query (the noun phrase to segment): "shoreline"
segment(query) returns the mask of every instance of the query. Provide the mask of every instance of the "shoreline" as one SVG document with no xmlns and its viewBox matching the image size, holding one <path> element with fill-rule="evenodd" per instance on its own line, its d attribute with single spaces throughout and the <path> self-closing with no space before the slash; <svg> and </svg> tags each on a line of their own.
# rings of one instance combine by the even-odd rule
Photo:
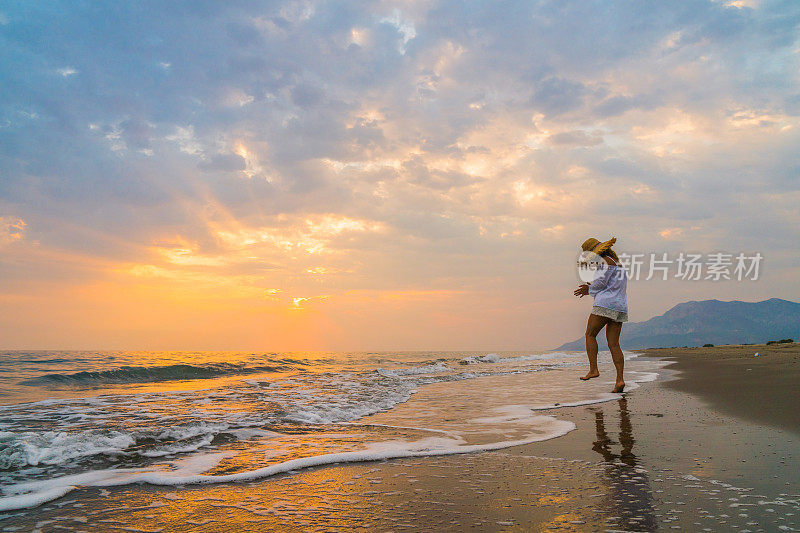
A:
<svg viewBox="0 0 800 533">
<path fill-rule="evenodd" d="M 785 429 L 800 434 L 800 410 L 792 407 L 800 390 L 800 342 L 768 345 L 725 345 L 703 348 L 663 348 L 640 350 L 644 356 L 662 359 L 671 362 L 666 368 L 680 372 L 679 378 L 664 384 L 670 388 L 698 396 L 720 411 L 755 422 Z"/>
<path fill-rule="evenodd" d="M 744 360 L 744 355 L 722 346 L 699 363 L 684 353 L 644 353 L 640 356 L 671 360 L 671 364 L 658 370 L 658 379 L 612 400 L 596 404 L 556 408 L 542 413 L 575 425 L 576 429 L 560 437 L 500 450 L 425 458 L 417 457 L 323 466 L 290 472 L 265 480 L 177 487 L 142 485 L 86 489 L 42 506 L 32 513 L 13 515 L 0 522 L 0 528 L 12 525 L 28 529 L 50 523 L 66 530 L 103 531 L 114 529 L 223 532 L 235 527 L 241 531 L 286 530 L 333 531 L 465 531 L 559 530 L 564 531 L 647 531 L 680 529 L 692 531 L 769 531 L 784 527 L 800 529 L 800 474 L 792 466 L 800 456 L 800 443 L 785 422 L 769 425 L 730 413 L 724 406 L 726 395 L 716 389 L 703 390 L 701 384 L 720 373 L 713 361 Z M 787 370 L 780 361 L 794 362 L 791 355 L 779 360 L 755 358 L 768 379 Z M 794 410 L 794 403 L 784 394 L 772 408 Z M 733 380 L 741 363 L 731 363 L 726 370 Z M 577 379 L 584 367 L 575 367 L 575 387 L 583 386 Z"/>
</svg>

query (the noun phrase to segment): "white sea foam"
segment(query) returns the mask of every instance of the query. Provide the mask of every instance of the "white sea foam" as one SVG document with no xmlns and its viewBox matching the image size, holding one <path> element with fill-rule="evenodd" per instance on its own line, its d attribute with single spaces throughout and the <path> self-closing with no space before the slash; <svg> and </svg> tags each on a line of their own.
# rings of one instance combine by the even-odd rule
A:
<svg viewBox="0 0 800 533">
<path fill-rule="evenodd" d="M 484 424 L 500 424 L 510 422 L 522 421 L 531 419 L 531 407 L 526 405 L 506 405 L 493 409 L 500 414 L 493 417 L 480 417 L 470 419 L 470 422 Z"/>
<path fill-rule="evenodd" d="M 451 454 L 502 448 L 560 435 L 565 426 L 546 427 L 553 420 L 532 411 L 607 401 L 619 397 L 605 392 L 587 400 L 575 396 L 570 377 L 558 369 L 586 363 L 575 359 L 583 355 L 554 352 L 510 357 L 489 354 L 472 358 L 477 365 L 474 372 L 460 372 L 443 361 L 412 364 L 404 361 L 391 361 L 382 368 L 301 373 L 270 382 L 252 380 L 228 382 L 222 387 L 199 390 L 121 394 L 65 400 L 51 400 L 6 407 L 12 411 L 0 425 L 0 466 L 8 468 L 0 478 L 6 498 L 0 499 L 0 510 L 25 508 L 61 496 L 76 486 L 106 486 L 137 482 L 158 483 L 206 483 L 256 479 L 299 468 L 332 463 L 416 456 Z M 424 386 L 490 377 L 502 387 L 503 377 L 550 371 L 560 384 L 554 390 L 550 378 L 536 379 L 544 394 L 525 406 L 501 406 L 497 416 L 477 417 L 465 424 L 512 424 L 504 441 L 478 446 L 464 442 L 465 435 L 479 435 L 483 428 L 455 428 L 459 421 L 439 428 L 437 419 L 390 419 L 386 427 L 429 431 L 438 435 L 427 439 L 368 445 L 359 452 L 352 451 L 354 443 L 345 445 L 331 438 L 319 449 L 328 453 L 227 476 L 200 476 L 201 472 L 187 473 L 185 464 L 177 461 L 178 456 L 211 457 L 208 452 L 230 449 L 232 440 L 240 442 L 233 447 L 245 449 L 241 441 L 253 439 L 253 446 L 279 449 L 296 437 L 268 431 L 274 424 L 298 424 L 301 430 L 306 425 L 322 426 L 352 422 L 377 413 L 392 412 Z M 628 390 L 636 389 L 637 383 L 656 379 L 653 373 L 630 373 Z M 535 425 L 545 427 L 544 432 L 527 435 L 526 419 L 539 416 Z M 64 475 L 82 468 L 94 468 L 84 474 Z M 368 430 L 352 443 L 371 439 Z M 599 358 L 604 365 L 611 360 L 607 352 Z M 177 470 L 163 471 L 165 461 Z M 554 402 L 549 405 L 534 405 L 541 400 Z M 626 353 L 626 359 L 635 358 L 636 353 Z M 429 410 L 426 402 L 420 412 Z M 567 403 L 556 403 L 562 397 Z"/>
<path fill-rule="evenodd" d="M 429 364 L 421 366 L 415 366 L 404 368 L 387 369 L 379 368 L 376 370 L 380 375 L 389 377 L 410 376 L 426 374 L 430 374 L 450 371 L 450 368 L 444 362 L 439 362 L 435 364 Z"/>
<path fill-rule="evenodd" d="M 271 389 L 266 398 L 259 388 L 242 383 L 242 387 L 203 392 L 191 391 L 118 395 L 112 397 L 41 402 L 10 407 L 9 421 L 0 423 L 0 443 L 0 468 L 22 473 L 21 468 L 43 465 L 67 465 L 83 459 L 124 455 L 154 458 L 195 451 L 211 444 L 216 436 L 224 432 L 236 437 L 236 430 L 270 425 L 276 422 L 304 424 L 326 424 L 355 420 L 364 416 L 389 409 L 409 399 L 417 387 L 416 383 L 398 377 L 372 376 L 355 378 L 345 373 L 297 377 Z M 218 410 L 198 410 L 198 400 L 210 400 L 205 408 Z M 226 411 L 227 405 L 240 403 L 242 411 Z M 98 428 L 119 426 L 125 429 L 84 429 L 89 424 Z M 35 430 L 49 424 L 59 430 Z"/>
<path fill-rule="evenodd" d="M 504 362 L 513 362 L 530 361 L 559 359 L 583 357 L 586 354 L 578 353 L 550 352 L 551 353 L 537 354 L 533 354 L 522 356 L 500 359 Z"/>
<path fill-rule="evenodd" d="M 493 353 L 489 353 L 482 356 L 471 356 L 464 358 L 460 360 L 460 364 L 488 363 L 495 363 L 501 360 L 501 359 L 497 354 Z"/>
<path fill-rule="evenodd" d="M 44 487 L 38 491 L 21 494 L 0 498 L 0 512 L 38 507 L 44 503 L 58 499 L 75 489 L 77 487 L 70 485 L 65 485 L 55 484 L 51 487 Z"/>
<path fill-rule="evenodd" d="M 323 454 L 295 459 L 253 470 L 224 475 L 208 475 L 203 473 L 215 467 L 228 454 L 207 454 L 176 462 L 172 471 L 140 469 L 113 469 L 101 470 L 46 480 L 35 481 L 7 486 L 1 489 L 7 496 L 0 498 L 0 512 L 33 507 L 60 497 L 79 487 L 109 487 L 140 483 L 167 486 L 251 481 L 306 468 L 330 464 L 374 461 L 413 457 L 424 457 L 461 454 L 495 450 L 551 439 L 564 435 L 575 428 L 574 423 L 547 416 L 528 417 L 531 423 L 538 423 L 537 432 L 521 439 L 483 444 L 466 444 L 460 437 L 429 437 L 414 441 L 399 440 L 374 443 L 359 451 Z M 501 415 L 497 420 L 505 419 Z"/>
<path fill-rule="evenodd" d="M 0 456 L 0 468 L 18 468 L 23 466 L 52 465 L 88 456 L 116 454 L 133 445 L 135 441 L 130 434 L 118 431 L 106 432 L 83 432 L 74 434 L 58 431 L 52 431 L 15 433 L 6 431 L 0 433 L 0 446 L 3 452 Z"/>
<path fill-rule="evenodd" d="M 537 411 L 556 409 L 566 407 L 572 407 L 602 403 L 622 398 L 625 393 L 628 393 L 639 388 L 641 383 L 652 382 L 658 378 L 658 374 L 653 372 L 648 372 L 632 371 L 627 374 L 625 381 L 626 384 L 624 393 L 601 393 L 597 396 L 593 398 L 569 402 L 538 405 L 530 408 Z M 653 363 L 659 366 L 663 366 L 669 363 Z M 613 381 L 605 382 L 610 386 L 614 385 Z"/>
<path fill-rule="evenodd" d="M 584 358 L 587 356 L 584 352 L 549 352 L 545 353 L 536 353 L 525 355 L 506 357 L 501 357 L 494 353 L 490 353 L 482 356 L 471 356 L 463 358 L 458 362 L 462 364 L 491 363 L 515 363 L 529 361 L 545 361 L 569 359 Z M 611 356 L 609 350 L 599 352 L 599 359 L 604 362 L 611 362 Z M 640 355 L 636 352 L 625 352 L 624 355 L 626 360 L 634 359 Z M 574 363 L 564 362 L 564 364 L 571 365 Z"/>
<path fill-rule="evenodd" d="M 198 440 L 191 444 L 187 444 L 182 446 L 168 446 L 142 452 L 141 455 L 145 457 L 155 458 L 168 456 L 178 454 L 193 452 L 198 450 L 211 444 L 215 436 L 210 434 L 205 434 Z"/>
</svg>

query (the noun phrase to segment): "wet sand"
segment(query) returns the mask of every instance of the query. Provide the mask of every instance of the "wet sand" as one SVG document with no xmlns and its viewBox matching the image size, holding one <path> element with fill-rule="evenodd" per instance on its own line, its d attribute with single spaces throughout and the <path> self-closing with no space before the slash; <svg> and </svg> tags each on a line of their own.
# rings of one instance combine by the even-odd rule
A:
<svg viewBox="0 0 800 533">
<path fill-rule="evenodd" d="M 668 367 L 680 372 L 680 379 L 672 381 L 667 385 L 673 389 L 697 395 L 716 409 L 732 415 L 742 417 L 754 422 L 783 428 L 800 433 L 800 409 L 795 408 L 800 396 L 800 343 L 769 345 L 727 345 L 704 348 L 672 348 L 644 350 L 645 355 L 665 359 L 673 363 Z"/>
<path fill-rule="evenodd" d="M 796 467 L 800 454 L 797 429 L 788 415 L 759 422 L 757 411 L 726 407 L 726 387 L 703 387 L 723 370 L 740 395 L 770 387 L 792 369 L 790 347 L 772 360 L 756 358 L 758 367 L 732 362 L 746 357 L 720 349 L 702 362 L 688 360 L 693 354 L 656 353 L 675 362 L 657 380 L 607 403 L 551 410 L 546 413 L 576 423 L 576 429 L 563 437 L 493 452 L 341 465 L 310 469 L 255 482 L 212 486 L 158 487 L 142 485 L 84 491 L 42 506 L 33 517 L 0 520 L 0 529 L 59 531 L 284 531 L 760 531 L 800 530 L 800 474 Z M 770 396 L 772 409 L 794 410 L 797 402 L 788 394 Z M 756 372 L 762 382 L 737 381 L 737 372 Z M 581 387 L 578 377 L 586 369 L 575 368 L 575 387 Z"/>
</svg>

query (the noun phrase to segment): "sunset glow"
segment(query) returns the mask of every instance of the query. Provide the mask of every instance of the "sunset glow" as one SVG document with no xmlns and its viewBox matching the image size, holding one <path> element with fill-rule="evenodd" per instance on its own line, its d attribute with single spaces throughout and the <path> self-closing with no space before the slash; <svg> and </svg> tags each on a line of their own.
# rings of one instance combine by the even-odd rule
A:
<svg viewBox="0 0 800 533">
<path fill-rule="evenodd" d="M 369 3 L 350 8 L 310 0 L 241 8 L 222 3 L 151 13 L 143 5 L 120 6 L 112 29 L 102 9 L 34 5 L 1 8 L 0 199 L 0 329 L 4 348 L 291 349 L 549 348 L 577 335 L 586 310 L 571 297 L 577 248 L 586 237 L 619 238 L 618 248 L 643 253 L 685 250 L 762 252 L 766 267 L 757 287 L 739 287 L 738 297 L 799 297 L 797 237 L 800 214 L 798 72 L 800 57 L 796 26 L 781 3 L 740 0 L 651 5 L 647 12 L 620 8 L 594 14 L 589 6 L 534 2 L 506 12 L 480 3 L 455 10 L 436 2 Z M 685 299 L 729 298 L 730 284 L 640 283 L 630 296 L 639 321 Z"/>
</svg>

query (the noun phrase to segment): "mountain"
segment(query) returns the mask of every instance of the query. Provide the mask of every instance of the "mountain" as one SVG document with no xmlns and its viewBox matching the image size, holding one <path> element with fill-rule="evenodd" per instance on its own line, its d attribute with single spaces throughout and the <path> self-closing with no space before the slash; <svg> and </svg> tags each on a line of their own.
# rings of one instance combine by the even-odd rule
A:
<svg viewBox="0 0 800 533">
<path fill-rule="evenodd" d="M 706 343 L 717 344 L 732 344 L 759 343 L 787 338 L 800 339 L 800 303 L 774 298 L 760 302 L 722 301 L 717 300 L 691 301 L 678 304 L 662 315 L 654 317 L 644 322 L 625 324 L 622 331 L 621 346 L 625 349 L 639 349 L 652 347 L 701 346 Z M 583 350 L 585 346 L 584 337 L 558 346 L 557 350 Z M 597 339 L 601 350 L 607 349 L 605 335 L 602 331 Z"/>
</svg>

